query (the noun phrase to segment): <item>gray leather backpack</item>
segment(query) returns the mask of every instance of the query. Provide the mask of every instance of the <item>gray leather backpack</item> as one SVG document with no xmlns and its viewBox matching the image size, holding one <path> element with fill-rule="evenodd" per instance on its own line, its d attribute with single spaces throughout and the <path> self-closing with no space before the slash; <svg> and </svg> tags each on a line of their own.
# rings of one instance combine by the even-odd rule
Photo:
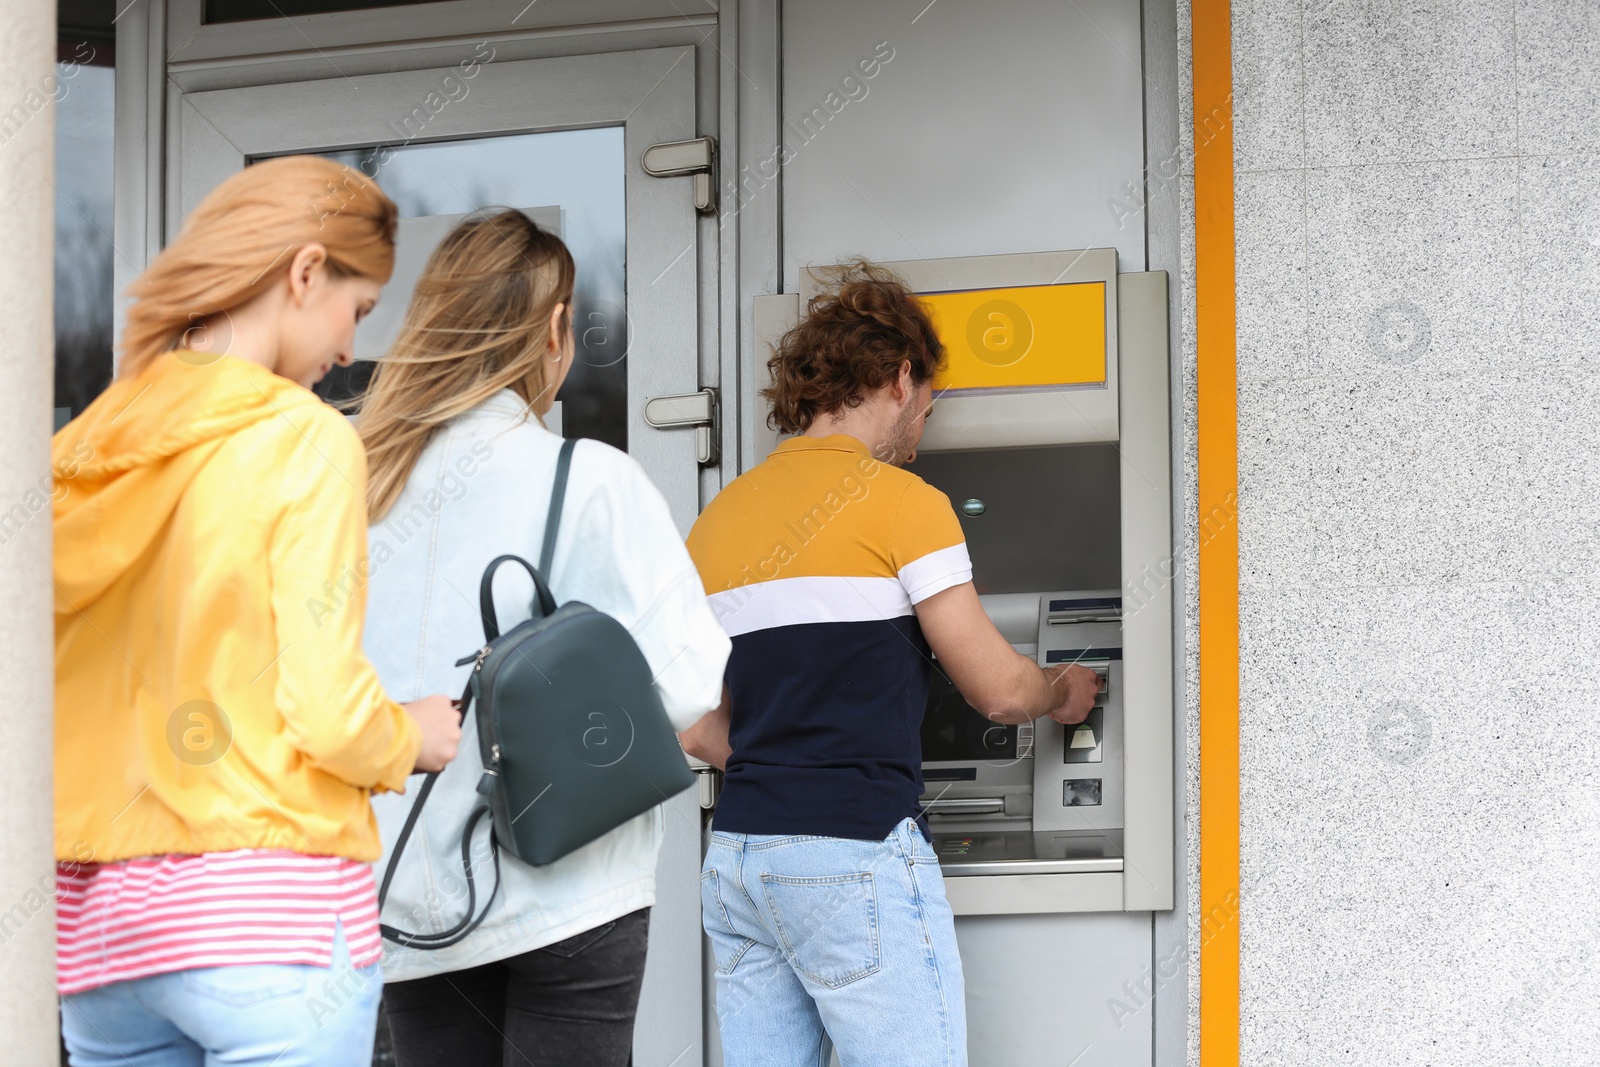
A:
<svg viewBox="0 0 1600 1067">
<path fill-rule="evenodd" d="M 625 628 L 611 617 L 575 600 L 557 607 L 547 584 L 575 440 L 565 440 L 561 449 L 538 569 L 511 553 L 487 564 L 478 591 L 486 644 L 456 665 L 474 664 L 461 701 L 463 715 L 474 712 L 484 772 L 477 790 L 486 799 L 468 818 L 462 834 L 461 860 L 468 888 L 467 914 L 449 930 L 428 934 L 410 933 L 382 924 L 383 936 L 406 947 L 435 950 L 459 943 L 483 921 L 498 891 L 500 851 L 534 867 L 550 864 L 693 785 L 693 776 L 653 684 L 650 666 Z M 536 587 L 530 617 L 501 634 L 493 602 L 492 581 L 499 566 L 512 560 L 528 571 Z M 471 845 L 475 829 L 487 814 L 496 880 L 481 912 L 477 912 Z M 406 845 L 439 772 L 428 774 L 398 837 L 379 892 L 380 911 Z"/>
</svg>

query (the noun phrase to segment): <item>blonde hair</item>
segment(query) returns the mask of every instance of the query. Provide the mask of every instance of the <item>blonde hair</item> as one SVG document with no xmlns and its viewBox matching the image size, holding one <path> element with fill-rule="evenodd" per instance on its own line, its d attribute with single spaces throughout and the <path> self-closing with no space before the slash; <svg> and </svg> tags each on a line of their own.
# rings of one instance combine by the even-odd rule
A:
<svg viewBox="0 0 1600 1067">
<path fill-rule="evenodd" d="M 351 168 L 320 157 L 292 156 L 267 160 L 235 173 L 210 192 L 185 222 L 177 238 L 156 256 L 129 292 L 134 297 L 122 335 L 119 377 L 134 377 L 161 353 L 183 346 L 185 335 L 201 320 L 233 308 L 267 290 L 278 281 L 277 266 L 285 267 L 302 246 L 318 241 L 328 249 L 327 269 L 336 277 L 360 276 L 385 283 L 393 269 L 397 207 L 370 178 Z"/>
<path fill-rule="evenodd" d="M 570 328 L 576 264 L 564 243 L 520 211 L 506 210 L 459 223 L 432 253 L 415 288 L 398 337 L 378 365 L 370 385 L 361 399 L 357 427 L 367 451 L 369 471 L 367 501 L 370 521 L 376 522 L 395 504 L 426 445 L 443 425 L 503 389 L 511 388 L 541 422 L 553 399 L 545 355 L 551 342 L 550 319 L 557 305 L 566 304 L 560 328 L 563 335 Z"/>
</svg>

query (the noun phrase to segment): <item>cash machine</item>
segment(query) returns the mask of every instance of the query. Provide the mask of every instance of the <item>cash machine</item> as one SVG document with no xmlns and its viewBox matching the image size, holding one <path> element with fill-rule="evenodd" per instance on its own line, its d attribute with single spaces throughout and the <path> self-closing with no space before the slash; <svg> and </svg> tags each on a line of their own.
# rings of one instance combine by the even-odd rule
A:
<svg viewBox="0 0 1600 1067">
<path fill-rule="evenodd" d="M 934 663 L 922 739 L 925 808 L 956 915 L 1169 910 L 1173 901 L 1172 519 L 1166 274 L 1159 272 L 1117 273 L 1114 249 L 889 262 L 929 308 L 949 357 L 917 457 L 909 469 L 949 495 L 966 533 L 978 592 L 987 612 L 1015 649 L 1044 665 L 1079 662 L 1106 678 L 1106 687 L 1085 723 L 1064 727 L 1047 718 L 1020 725 L 996 724 L 971 709 Z M 757 298 L 756 333 L 767 341 L 781 336 L 822 283 L 808 275 L 798 294 Z"/>
</svg>

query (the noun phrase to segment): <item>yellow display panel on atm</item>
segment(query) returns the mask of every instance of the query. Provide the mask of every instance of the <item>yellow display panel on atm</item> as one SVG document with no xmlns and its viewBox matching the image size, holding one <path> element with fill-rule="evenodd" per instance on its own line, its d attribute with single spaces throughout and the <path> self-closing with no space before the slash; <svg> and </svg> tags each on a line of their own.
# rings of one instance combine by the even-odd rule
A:
<svg viewBox="0 0 1600 1067">
<path fill-rule="evenodd" d="M 1086 282 L 919 294 L 947 351 L 947 368 L 933 381 L 936 391 L 998 390 L 1100 384 L 1106 381 L 1106 307 L 1104 282 Z"/>
</svg>

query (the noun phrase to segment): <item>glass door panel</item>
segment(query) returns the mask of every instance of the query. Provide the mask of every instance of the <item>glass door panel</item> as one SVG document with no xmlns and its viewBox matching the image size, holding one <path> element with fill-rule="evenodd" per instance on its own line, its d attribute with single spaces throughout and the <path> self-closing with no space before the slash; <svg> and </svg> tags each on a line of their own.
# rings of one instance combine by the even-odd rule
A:
<svg viewBox="0 0 1600 1067">
<path fill-rule="evenodd" d="M 505 135 L 429 143 L 385 145 L 323 153 L 374 178 L 400 208 L 401 219 L 395 273 L 378 307 L 357 332 L 357 356 L 377 359 L 395 338 L 415 281 L 431 251 L 455 223 L 473 211 L 514 206 L 561 235 L 578 264 L 575 309 L 576 363 L 558 395 L 563 436 L 596 438 L 625 451 L 628 447 L 625 154 L 622 126 L 589 129 Z"/>
</svg>

